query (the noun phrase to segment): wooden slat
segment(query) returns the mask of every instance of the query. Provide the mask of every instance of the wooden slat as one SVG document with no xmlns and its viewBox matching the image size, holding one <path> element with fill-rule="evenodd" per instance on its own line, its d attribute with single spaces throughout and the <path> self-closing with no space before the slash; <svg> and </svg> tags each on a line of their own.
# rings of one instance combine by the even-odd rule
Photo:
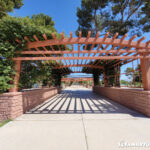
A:
<svg viewBox="0 0 150 150">
<path fill-rule="evenodd" d="M 120 55 L 121 53 L 118 51 L 124 47 L 125 46 L 119 46 L 119 47 L 116 51 L 116 55 Z M 120 44 L 124 41 L 127 36 L 127 34 L 125 34 L 125 36 L 124 34 L 120 40 Z M 106 64 L 108 64 L 112 63 L 112 61 L 110 61 Z M 112 55 L 113 55 L 113 54 L 112 53 Z"/>
<path fill-rule="evenodd" d="M 146 47 L 147 49 L 150 43 L 150 40 L 146 42 Z"/>
<path fill-rule="evenodd" d="M 99 59 L 103 60 L 104 59 L 109 59 L 107 60 L 112 59 L 132 59 L 136 58 L 135 59 L 139 58 L 140 59 L 144 58 L 145 59 L 149 59 L 150 57 L 150 56 L 100 56 L 98 57 L 85 57 L 83 58 L 86 59 L 90 59 L 88 60 L 93 59 Z M 13 60 L 32 60 L 30 61 L 35 60 L 66 60 L 66 57 L 15 57 L 17 58 L 13 58 Z M 70 59 L 71 61 L 71 59 L 73 60 L 82 59 L 83 57 L 67 57 L 68 61 Z"/>
<path fill-rule="evenodd" d="M 91 52 L 92 49 L 93 51 L 94 45 L 95 47 L 95 42 L 99 36 L 100 33 L 99 32 L 96 34 L 95 41 L 93 41 L 91 49 L 90 51 L 89 49 L 89 51 L 87 57 L 88 57 L 90 53 L 89 52 Z M 86 60 L 85 64 L 86 64 L 88 60 Z"/>
<path fill-rule="evenodd" d="M 120 44 L 124 41 L 127 36 L 127 34 L 125 34 L 120 40 Z M 117 51 L 123 48 L 123 46 L 120 46 L 118 50 L 117 48 Z"/>
<path fill-rule="evenodd" d="M 116 38 L 117 38 L 119 34 L 118 33 L 114 33 L 116 34 L 112 37 L 112 44 L 113 42 Z M 113 49 L 114 49 L 115 46 L 113 44 L 112 47 L 110 50 L 107 51 L 109 51 Z"/>
<path fill-rule="evenodd" d="M 115 66 L 119 65 L 128 59 L 123 59 L 125 60 L 120 61 L 117 63 L 112 66 Z M 132 56 L 137 56 L 139 54 L 135 54 Z M 133 58 L 135 61 L 136 59 L 137 58 Z M 128 56 L 127 54 L 126 56 Z M 132 59 L 132 58 L 131 58 L 131 59 Z"/>
<path fill-rule="evenodd" d="M 73 33 L 71 31 L 70 33 L 70 39 L 74 38 L 73 37 Z"/>
<path fill-rule="evenodd" d="M 98 36 L 99 38 L 100 32 L 97 32 L 96 37 L 95 35 L 95 40 L 97 40 Z M 91 49 L 92 51 L 95 45 L 95 42 L 93 42 Z"/>
<path fill-rule="evenodd" d="M 24 38 L 28 43 L 29 44 L 31 42 L 27 36 L 24 37 Z"/>
<path fill-rule="evenodd" d="M 61 39 L 64 39 L 65 37 L 63 32 L 61 32 Z"/>
<path fill-rule="evenodd" d="M 140 38 L 137 42 L 138 44 L 138 45 L 144 40 L 147 38 L 145 37 Z"/>
<path fill-rule="evenodd" d="M 80 46 L 82 45 L 78 44 L 78 58 L 79 56 L 80 50 Z M 80 30 L 79 35 L 79 40 L 82 36 L 82 32 Z M 80 60 L 77 60 L 77 65 L 79 62 L 78 61 Z"/>
<path fill-rule="evenodd" d="M 97 52 L 101 52 L 99 50 L 103 43 L 104 44 L 105 40 L 106 40 L 110 33 L 108 32 L 105 35 L 102 42 L 99 45 L 97 49 Z M 103 50 L 101 50 L 103 52 L 108 50 L 106 50 L 109 45 L 108 43 Z M 98 56 L 101 56 L 103 53 L 99 53 Z M 96 64 L 99 64 L 99 62 L 102 60 L 99 60 Z M 111 42 L 112 43 L 112 41 Z M 103 51 L 103 50 L 105 50 Z M 102 54 L 100 55 L 100 54 Z M 113 40 L 114 41 L 114 40 Z"/>
<path fill-rule="evenodd" d="M 73 64 L 75 65 L 66 65 L 57 67 L 53 67 L 53 69 L 65 68 L 72 67 L 87 67 L 100 69 L 104 69 L 104 67 L 102 66 L 88 65 L 83 65 L 79 64 L 77 65 Z"/>
<path fill-rule="evenodd" d="M 45 33 L 44 32 L 43 37 L 46 41 L 47 39 L 48 41 L 48 39 Z"/>
<path fill-rule="evenodd" d="M 135 35 L 131 37 L 128 42 L 128 45 L 131 45 L 131 42 L 138 36 L 136 35 Z"/>
<path fill-rule="evenodd" d="M 15 41 L 20 44 L 21 42 L 22 44 L 22 41 L 18 39 L 15 40 Z"/>
<path fill-rule="evenodd" d="M 108 55 L 110 52 L 112 50 L 116 47 L 112 44 L 112 47 L 109 51 L 108 49 L 106 54 L 105 52 L 105 56 L 109 56 Z M 112 38 L 111 44 L 112 42 L 113 44 L 113 41 L 117 38 L 119 34 L 117 33 L 115 33 L 115 34 Z M 107 46 L 103 49 L 106 50 L 109 46 L 110 45 L 105 45 Z M 105 60 L 104 62 L 105 64 L 107 60 Z M 101 53 L 100 57 L 102 55 Z M 103 51 L 103 50 L 102 49 L 102 51 Z"/>
<path fill-rule="evenodd" d="M 82 36 L 82 32 L 80 30 L 79 35 L 79 40 Z"/>
<path fill-rule="evenodd" d="M 121 46 L 115 51 L 117 52 L 110 55 L 113 56 L 111 55 L 116 54 L 118 56 L 123 53 L 119 52 L 121 51 L 119 50 L 125 46 Z M 127 34 L 126 34 L 123 36 L 122 37 L 120 40 L 120 45 L 122 43 L 127 36 Z M 112 62 L 112 60 L 107 63 L 108 64 L 112 63 Z M 111 50 L 110 52 L 111 54 Z M 128 53 L 128 50 L 127 51 Z M 135 52 L 136 52 L 136 51 L 135 50 Z"/>
<path fill-rule="evenodd" d="M 95 38 L 89 38 L 87 41 L 87 38 L 83 38 L 83 36 L 79 41 L 78 38 L 72 38 L 70 41 L 69 38 L 66 38 L 62 40 L 49 40 L 45 41 L 33 42 L 28 43 L 28 48 L 41 47 L 49 45 L 57 45 L 72 44 L 89 44 L 93 43 L 94 39 Z M 98 38 L 95 42 L 95 44 L 104 43 L 102 44 L 112 44 L 116 46 L 122 46 L 126 47 L 131 46 L 129 47 L 134 47 L 142 49 L 143 48 L 147 48 L 146 47 L 146 43 L 140 43 L 138 47 L 137 44 L 137 42 L 133 41 L 132 41 L 129 46 L 129 41 L 125 40 L 120 44 L 120 39 L 117 39 L 113 41 L 115 42 L 111 43 L 111 39 L 109 38 L 108 38 L 103 42 L 103 39 L 102 38 Z M 147 47 L 148 48 L 150 48 L 150 46 Z"/>
<path fill-rule="evenodd" d="M 113 44 L 115 46 L 122 46 L 126 47 L 131 46 L 129 47 L 134 47 L 142 49 L 142 48 L 146 48 L 146 43 L 141 43 L 138 45 L 137 41 L 132 41 L 135 37 L 135 36 L 133 37 L 129 40 L 125 40 L 121 43 L 120 44 L 121 40 L 122 39 L 115 39 L 113 43 L 111 43 L 112 39 L 110 38 L 105 38 L 107 37 L 101 38 L 97 38 L 96 42 L 95 39 L 96 38 L 90 38 L 88 39 L 84 37 L 78 38 L 71 38 L 73 39 L 67 38 L 62 39 L 64 40 L 60 39 L 56 39 L 56 36 L 55 39 L 52 39 L 44 41 L 40 41 L 36 42 L 38 41 L 28 43 L 28 48 L 41 47 L 49 45 L 56 45 L 73 44 L 92 44 L 95 40 L 95 44 L 100 44 L 98 43 L 107 44 Z M 107 35 L 106 33 L 105 37 Z M 147 47 L 150 48 L 150 46 Z"/>
<path fill-rule="evenodd" d="M 74 38 L 73 37 L 73 33 L 71 31 L 70 33 L 70 39 Z M 73 44 L 71 44 L 72 50 L 73 52 L 74 49 Z"/>
<path fill-rule="evenodd" d="M 38 37 L 35 35 L 33 35 L 33 38 L 37 41 L 39 41 Z M 37 51 L 38 52 L 41 50 L 39 48 L 35 48 Z M 45 62 L 49 64 L 50 62 L 51 61 L 47 61 Z M 48 57 L 44 54 L 41 54 L 45 57 Z M 46 50 L 44 47 L 42 48 L 45 50 Z"/>
<path fill-rule="evenodd" d="M 130 55 L 132 53 L 129 53 L 129 52 L 132 46 L 131 45 L 132 41 L 138 36 L 136 35 L 132 36 L 128 41 L 128 43 L 127 47 L 129 47 L 125 50 L 127 50 Z M 141 44 L 137 42 L 137 45 Z M 111 60 L 110 64 L 112 62 Z M 120 55 L 119 53 L 118 55 Z M 123 41 L 122 42 L 123 44 Z M 121 44 L 121 43 L 120 42 L 120 44 Z"/>
<path fill-rule="evenodd" d="M 97 32 L 95 39 L 96 37 L 96 39 L 99 38 L 100 34 L 100 32 Z"/>
<path fill-rule="evenodd" d="M 16 53 L 27 54 L 32 54 L 36 55 L 41 54 L 74 54 L 79 52 L 77 51 L 73 51 L 73 52 L 68 50 L 64 51 L 59 51 L 61 50 L 57 51 L 50 51 L 46 50 L 48 51 L 43 51 L 39 50 L 38 52 L 34 51 L 33 51 L 29 50 L 31 51 L 26 51 L 18 52 Z M 146 50 L 147 49 L 132 50 L 129 51 L 125 49 L 121 50 L 109 50 L 111 51 L 106 50 L 102 50 L 98 52 L 98 53 L 102 54 L 103 53 L 114 53 L 115 55 L 116 51 L 119 53 L 129 53 L 127 52 L 134 53 L 134 52 L 141 53 L 146 53 L 150 52 L 150 49 Z M 88 51 L 91 55 L 92 53 L 96 54 L 97 52 L 95 50 L 91 50 L 90 53 L 88 50 L 79 51 L 82 53 L 88 53 Z"/>
<path fill-rule="evenodd" d="M 52 50 L 53 52 L 54 50 L 54 49 L 52 45 L 50 45 L 50 47 Z"/>
<path fill-rule="evenodd" d="M 46 40 L 48 40 L 47 36 L 45 35 L 47 34 L 43 34 L 43 38 Z M 54 49 L 52 45 L 50 45 L 50 47 L 52 50 L 53 52 L 54 50 Z M 44 47 L 43 46 L 43 48 L 44 48 Z"/>
<path fill-rule="evenodd" d="M 52 33 L 52 36 L 54 40 L 58 40 L 57 39 L 55 35 L 55 33 Z M 57 44 L 53 44 L 51 45 L 55 45 Z"/>
<path fill-rule="evenodd" d="M 87 39 L 89 39 L 91 35 L 91 31 L 88 31 Z"/>
<path fill-rule="evenodd" d="M 87 40 L 89 39 L 91 35 L 91 31 L 88 31 Z M 86 50 L 88 45 L 89 44 L 85 44 L 84 50 Z M 86 65 L 86 60 L 85 63 Z M 87 53 L 88 53 L 88 52 L 87 51 Z M 82 60 L 83 62 L 83 59 Z"/>
<path fill-rule="evenodd" d="M 35 35 L 33 35 L 33 38 L 37 41 L 39 41 L 38 37 Z"/>
</svg>

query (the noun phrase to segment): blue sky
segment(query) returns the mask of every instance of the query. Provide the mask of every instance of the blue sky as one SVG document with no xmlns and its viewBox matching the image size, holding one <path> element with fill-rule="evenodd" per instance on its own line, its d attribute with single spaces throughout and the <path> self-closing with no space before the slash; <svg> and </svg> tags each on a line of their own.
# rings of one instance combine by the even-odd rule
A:
<svg viewBox="0 0 150 150">
<path fill-rule="evenodd" d="M 59 33 L 63 31 L 65 31 L 65 34 L 69 34 L 71 30 L 72 31 L 74 32 L 77 28 L 78 26 L 76 14 L 77 7 L 80 6 L 81 0 L 24 0 L 23 2 L 24 4 L 25 5 L 18 10 L 15 10 L 11 15 L 15 16 L 19 16 L 23 17 L 28 16 L 32 16 L 33 14 L 37 14 L 42 13 L 46 14 L 52 17 L 55 23 L 55 27 Z"/>
<path fill-rule="evenodd" d="M 82 0 L 41 0 L 24 0 L 23 2 L 24 4 L 25 5 L 18 10 L 16 10 L 12 13 L 10 13 L 10 15 L 15 16 L 19 16 L 23 17 L 28 16 L 32 16 L 33 14 L 37 14 L 42 13 L 46 14 L 52 17 L 55 23 L 55 28 L 57 29 L 58 33 L 60 33 L 64 31 L 66 35 L 69 35 L 70 31 L 75 32 L 78 26 L 76 13 L 77 11 L 77 7 L 80 7 L 81 1 Z M 127 67 L 131 67 L 133 65 L 130 63 L 122 67 L 121 68 L 121 69 L 122 74 Z M 148 40 L 150 36 L 150 34 L 146 34 L 142 35 L 147 37 L 145 38 Z M 70 76 L 77 76 L 77 74 L 73 74 Z M 120 78 L 127 78 L 124 75 Z M 75 37 L 75 34 L 74 35 Z M 136 65 L 136 62 L 135 63 Z"/>
</svg>

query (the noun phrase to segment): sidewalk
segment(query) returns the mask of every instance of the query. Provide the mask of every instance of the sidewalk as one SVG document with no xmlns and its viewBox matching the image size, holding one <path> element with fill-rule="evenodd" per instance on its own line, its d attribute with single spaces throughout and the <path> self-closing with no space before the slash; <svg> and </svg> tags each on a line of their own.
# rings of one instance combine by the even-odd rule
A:
<svg viewBox="0 0 150 150">
<path fill-rule="evenodd" d="M 39 107 L 32 111 L 19 117 L 15 120 L 0 128 L 0 150 L 118 150 L 122 149 L 129 150 L 133 150 L 137 149 L 142 150 L 146 150 L 150 149 L 150 148 L 140 147 L 128 147 L 123 148 L 119 147 L 119 143 L 123 145 L 125 142 L 132 143 L 136 143 L 145 142 L 150 143 L 150 119 L 145 117 L 138 113 L 128 109 L 122 106 L 106 100 L 100 98 L 103 107 L 98 107 L 102 109 L 106 107 L 105 102 L 108 102 L 110 111 L 106 113 L 106 112 L 93 113 L 89 112 L 79 113 L 61 113 L 65 109 L 61 106 L 61 111 L 58 113 L 49 114 L 43 113 L 37 113 L 39 109 L 45 109 L 45 106 Z M 68 88 L 63 94 L 70 93 L 72 97 L 77 97 L 82 96 L 82 102 L 84 99 L 81 91 L 83 91 L 85 99 L 88 99 L 89 94 L 85 95 L 86 92 L 89 93 L 91 92 L 84 88 L 79 89 Z M 57 111 L 65 100 L 64 99 L 54 108 L 54 105 L 59 101 L 55 101 L 52 106 L 47 107 L 49 110 L 53 108 L 57 113 Z M 97 107 L 92 103 L 88 100 L 91 108 L 96 112 Z M 95 94 L 92 95 L 90 94 L 91 101 L 95 101 Z M 111 113 L 111 109 L 112 107 L 117 109 L 117 111 Z M 83 102 L 85 110 L 89 109 L 85 103 Z M 69 105 L 68 112 L 72 108 L 72 104 Z M 80 105 L 81 111 L 83 111 Z M 67 105 L 64 106 L 67 108 Z M 78 111 L 78 105 L 77 108 Z M 120 107 L 120 109 L 117 108 Z"/>
</svg>

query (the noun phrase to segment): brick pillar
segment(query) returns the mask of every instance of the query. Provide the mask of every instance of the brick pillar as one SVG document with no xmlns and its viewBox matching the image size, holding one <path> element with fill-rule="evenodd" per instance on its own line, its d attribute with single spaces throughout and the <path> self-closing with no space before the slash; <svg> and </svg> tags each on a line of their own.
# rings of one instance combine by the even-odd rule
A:
<svg viewBox="0 0 150 150">
<path fill-rule="evenodd" d="M 150 59 L 141 59 L 141 66 L 142 76 L 143 86 L 144 90 L 150 90 Z"/>
<path fill-rule="evenodd" d="M 18 91 L 18 87 L 20 75 L 21 65 L 21 61 L 19 60 L 17 60 L 15 66 L 16 74 L 14 78 L 13 84 L 14 86 L 8 91 L 11 92 L 17 92 Z"/>
</svg>

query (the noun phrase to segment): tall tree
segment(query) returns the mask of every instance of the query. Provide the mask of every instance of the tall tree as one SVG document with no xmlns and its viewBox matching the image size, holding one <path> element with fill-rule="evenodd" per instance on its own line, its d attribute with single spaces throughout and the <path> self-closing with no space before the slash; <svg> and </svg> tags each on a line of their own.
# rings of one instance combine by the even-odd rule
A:
<svg viewBox="0 0 150 150">
<path fill-rule="evenodd" d="M 34 15 L 33 14 L 31 18 L 33 22 L 33 23 L 37 25 L 38 26 L 42 26 L 46 28 L 51 30 L 55 30 L 56 31 L 56 29 L 54 29 L 54 26 L 55 24 L 51 17 L 42 13 Z"/>
<path fill-rule="evenodd" d="M 23 7 L 23 2 L 22 1 L 24 0 L 0 0 L 0 18 L 2 18 L 2 17 L 7 15 L 8 12 L 11 12 L 15 9 L 19 9 L 22 5 Z"/>
<path fill-rule="evenodd" d="M 144 0 L 144 5 L 141 9 L 141 13 L 143 16 L 144 17 L 140 20 L 140 24 L 142 25 L 144 26 L 142 26 L 144 31 L 147 32 L 149 32 L 150 30 L 150 12 L 149 14 L 150 6 L 150 1 L 148 0 Z"/>
<path fill-rule="evenodd" d="M 107 5 L 108 0 L 82 0 L 81 4 L 81 8 L 78 7 L 77 10 L 77 14 L 79 26 L 77 32 L 75 33 L 78 33 L 78 31 L 82 31 L 82 36 L 87 36 L 87 31 L 92 31 L 92 35 L 93 37 L 96 33 L 97 32 L 103 30 L 103 25 L 104 27 L 102 20 L 103 20 L 103 16 L 106 15 L 105 11 L 103 11 Z"/>
<path fill-rule="evenodd" d="M 139 65 L 134 69 L 130 67 L 126 68 L 125 73 L 126 76 L 131 80 L 132 80 L 133 83 L 134 81 L 137 82 L 142 82 L 142 76 L 141 69 L 141 65 Z"/>
<path fill-rule="evenodd" d="M 82 0 L 80 8 L 77 8 L 77 14 L 79 26 L 77 30 L 78 31 L 80 30 L 86 32 L 86 35 L 88 30 L 92 30 L 94 32 L 100 31 L 104 32 L 108 31 L 112 34 L 116 33 L 118 31 L 119 35 L 123 35 L 128 32 L 132 34 L 136 34 L 141 35 L 142 31 L 147 32 L 150 30 L 150 15 L 149 11 L 150 7 L 150 1 L 148 0 Z M 85 36 L 85 34 L 82 35 Z"/>
</svg>

